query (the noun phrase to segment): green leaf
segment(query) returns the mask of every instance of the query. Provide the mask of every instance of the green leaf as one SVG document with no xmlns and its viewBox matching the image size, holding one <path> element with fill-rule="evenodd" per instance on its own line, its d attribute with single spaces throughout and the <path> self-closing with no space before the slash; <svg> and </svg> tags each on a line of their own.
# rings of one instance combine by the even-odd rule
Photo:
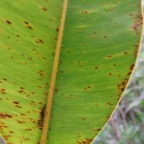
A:
<svg viewBox="0 0 144 144">
<path fill-rule="evenodd" d="M 0 12 L 0 55 L 0 99 L 1 103 L 0 114 L 0 133 L 7 142 L 7 144 L 35 144 L 39 143 L 44 144 L 90 144 L 95 136 L 99 133 L 111 115 L 121 97 L 133 68 L 139 47 L 142 26 L 142 17 L 140 5 L 140 1 L 136 0 L 131 1 L 127 0 L 111 0 L 107 1 L 103 0 L 40 0 L 21 0 L 17 1 L 13 0 L 0 0 L 1 7 Z M 47 140 L 45 141 L 47 135 Z"/>
</svg>

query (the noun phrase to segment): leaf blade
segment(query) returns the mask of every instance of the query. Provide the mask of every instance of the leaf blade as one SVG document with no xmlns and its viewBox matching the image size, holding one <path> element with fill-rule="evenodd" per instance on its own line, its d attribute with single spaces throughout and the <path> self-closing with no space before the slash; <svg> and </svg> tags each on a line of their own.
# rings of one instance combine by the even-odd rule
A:
<svg viewBox="0 0 144 144">
<path fill-rule="evenodd" d="M 134 53 L 138 50 L 137 44 L 139 44 L 141 30 L 141 26 L 136 30 L 132 28 L 137 22 L 141 23 L 141 12 L 136 7 L 137 1 L 132 2 L 126 1 L 107 1 L 109 2 L 99 1 L 96 2 L 91 0 L 91 1 L 80 2 L 76 1 L 69 1 L 63 40 L 62 45 L 59 65 L 58 70 L 58 75 L 56 83 L 56 91 L 54 95 L 54 101 L 52 109 L 52 116 L 50 126 L 50 130 L 47 143 L 52 144 L 54 141 L 56 144 L 67 143 L 91 143 L 95 135 L 98 134 L 101 129 L 109 118 L 112 112 L 117 104 L 126 85 L 130 74 L 133 68 L 135 59 Z M 124 11 L 120 11 L 122 7 Z M 133 17 L 130 13 L 134 13 Z"/>
<path fill-rule="evenodd" d="M 62 1 L 52 0 L 54 1 L 46 1 L 40 2 L 39 0 L 33 1 L 14 1 L 2 0 L 1 2 L 1 10 L 0 10 L 2 14 L 0 18 L 2 22 L 0 25 L 1 28 L 0 39 L 1 46 L 0 49 L 1 56 L 0 61 L 1 61 L 0 66 L 1 67 L 0 78 L 1 81 L 0 86 L 1 91 L 0 95 L 1 99 L 0 118 L 0 122 L 1 128 L 0 132 L 5 139 L 9 143 L 36 143 L 40 142 L 43 117 L 44 114 L 45 102 L 47 98 L 47 93 L 51 76 L 54 55 L 57 35 L 58 34 L 57 29 L 59 26 L 61 15 L 62 5 Z"/>
<path fill-rule="evenodd" d="M 133 2 L 127 1 L 107 1 L 98 1 L 96 2 L 92 0 L 84 1 L 69 0 L 63 40 L 62 43 L 55 90 L 49 131 L 47 144 L 87 143 L 91 143 L 93 138 L 101 129 L 111 114 L 117 103 L 130 75 L 138 48 L 137 44 L 140 38 L 141 26 L 141 13 L 139 10 L 140 6 L 137 7 L 138 1 L 134 0 Z M 9 2 L 4 0 L 0 2 L 3 6 L 0 12 L 4 13 L 0 18 L 4 22 L 8 24 L 1 23 L 2 30 L 1 41 L 1 52 L 5 54 L 1 58 L 1 69 L 4 70 L 0 73 L 1 77 L 1 91 L 3 104 L 1 110 L 2 134 L 7 141 L 11 143 L 19 142 L 30 143 L 38 143 L 40 139 L 47 94 L 43 95 L 48 89 L 52 70 L 53 60 L 53 53 L 55 49 L 57 33 L 61 15 L 63 0 L 48 1 L 48 6 L 46 2 L 32 1 L 30 5 L 22 0 L 18 4 L 13 1 Z M 23 33 L 21 40 L 17 40 L 12 36 L 20 37 L 15 32 Z M 33 47 L 36 47 L 36 52 L 31 51 Z M 10 49 L 6 45 L 14 46 Z M 20 11 L 20 3 L 23 5 Z M 9 12 L 4 8 L 10 8 Z M 42 10 L 39 14 L 38 8 Z M 46 28 L 50 33 L 45 32 Z M 13 39 L 8 38 L 9 34 Z M 20 46 L 24 50 L 19 50 Z M 45 11 L 47 14 L 40 13 Z M 10 21 L 11 17 L 14 20 Z M 11 123 L 15 124 L 12 127 Z M 3 71 L 10 71 L 6 73 Z M 44 20 L 48 17 L 47 21 Z M 36 131 L 34 135 L 32 133 Z M 93 117 L 96 113 L 97 115 Z"/>
</svg>

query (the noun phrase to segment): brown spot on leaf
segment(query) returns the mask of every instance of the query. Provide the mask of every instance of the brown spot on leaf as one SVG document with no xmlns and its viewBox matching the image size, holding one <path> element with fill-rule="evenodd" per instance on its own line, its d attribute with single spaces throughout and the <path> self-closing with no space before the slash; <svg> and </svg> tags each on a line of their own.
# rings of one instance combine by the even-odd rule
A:
<svg viewBox="0 0 144 144">
<path fill-rule="evenodd" d="M 10 135 L 3 135 L 3 137 L 6 141 L 7 140 L 12 136 Z M 9 142 L 9 143 L 6 144 L 13 144 Z"/>
<path fill-rule="evenodd" d="M 133 31 L 134 30 L 137 35 L 138 33 L 141 29 L 143 21 L 143 19 L 141 15 L 135 15 L 133 16 L 135 20 L 135 21 L 133 25 L 132 26 Z"/>
<path fill-rule="evenodd" d="M 130 70 L 133 70 L 134 66 L 134 65 L 133 63 L 130 67 Z"/>
<path fill-rule="evenodd" d="M 41 39 L 39 39 L 34 42 L 38 43 L 43 43 L 45 42 Z"/>
<path fill-rule="evenodd" d="M 124 52 L 125 55 L 129 54 L 127 53 L 129 52 Z"/>
<path fill-rule="evenodd" d="M 81 44 L 81 46 L 85 46 L 85 44 Z"/>
<path fill-rule="evenodd" d="M 19 102 L 14 101 L 13 103 L 15 104 L 19 104 Z"/>
<path fill-rule="evenodd" d="M 45 72 L 43 70 L 39 70 L 37 73 L 39 74 L 40 78 L 43 78 L 45 76 Z"/>
<path fill-rule="evenodd" d="M 131 74 L 133 70 L 135 65 L 133 63 L 130 67 L 130 71 L 126 74 L 128 75 L 132 75 Z"/>
<path fill-rule="evenodd" d="M 32 30 L 33 29 L 32 26 L 28 26 L 26 27 Z"/>
<path fill-rule="evenodd" d="M 25 141 L 29 141 L 29 138 L 23 137 L 24 142 Z"/>
<path fill-rule="evenodd" d="M 22 124 L 27 123 L 25 121 L 17 120 L 18 123 Z"/>
<path fill-rule="evenodd" d="M 41 89 L 43 87 L 41 86 L 36 86 Z M 41 80 L 40 78 L 39 80 Z"/>
<path fill-rule="evenodd" d="M 59 32 L 59 27 L 55 30 L 58 32 Z"/>
<path fill-rule="evenodd" d="M 6 23 L 10 25 L 12 24 L 12 22 L 8 20 L 6 20 Z"/>
<path fill-rule="evenodd" d="M 139 44 L 135 44 L 137 45 L 134 45 L 135 49 L 134 53 L 134 57 L 137 57 L 139 49 Z"/>
<path fill-rule="evenodd" d="M 5 125 L 6 124 L 1 121 L 0 124 L 0 130 L 7 128 L 7 126 Z"/>
<path fill-rule="evenodd" d="M 140 46 L 137 44 L 133 46 L 137 47 L 135 48 L 138 48 Z"/>
<path fill-rule="evenodd" d="M 108 56 L 106 57 L 108 58 L 112 58 L 112 56 L 110 55 Z"/>
<path fill-rule="evenodd" d="M 92 144 L 90 143 L 94 140 L 93 139 L 87 138 L 86 139 L 80 142 L 78 140 L 77 144 Z"/>
<path fill-rule="evenodd" d="M 121 94 L 123 92 L 127 84 L 128 80 L 128 78 L 125 79 L 119 84 L 117 86 Z"/>
<path fill-rule="evenodd" d="M 48 94 L 48 92 L 43 93 L 47 96 Z"/>
<path fill-rule="evenodd" d="M 99 129 L 96 129 L 96 131 L 101 131 L 101 128 L 97 128 Z"/>
<path fill-rule="evenodd" d="M 27 25 L 29 25 L 29 22 L 25 21 L 24 23 Z"/>
<path fill-rule="evenodd" d="M 84 88 L 84 90 L 87 90 L 91 88 L 91 86 L 87 86 L 89 87 Z"/>
<path fill-rule="evenodd" d="M 59 89 L 55 88 L 55 92 L 58 92 L 58 90 Z"/>
<path fill-rule="evenodd" d="M 108 102 L 107 101 L 107 105 L 114 105 L 112 103 Z"/>
<path fill-rule="evenodd" d="M 130 13 L 129 16 L 134 16 L 134 14 Z"/>
<path fill-rule="evenodd" d="M 25 116 L 27 115 L 23 113 L 19 113 L 22 115 L 20 116 Z"/>
<path fill-rule="evenodd" d="M 43 57 L 43 60 L 46 60 L 46 57 Z"/>
<path fill-rule="evenodd" d="M 17 105 L 14 107 L 21 108 L 23 108 L 21 106 Z"/>
<path fill-rule="evenodd" d="M 0 88 L 0 92 L 3 94 L 6 94 L 6 90 L 4 88 Z"/>
<path fill-rule="evenodd" d="M 15 107 L 20 108 L 22 107 L 18 104 L 20 103 L 15 101 L 13 102 L 15 105 Z"/>
<path fill-rule="evenodd" d="M 8 114 L 1 112 L 0 114 L 0 118 L 4 118 L 2 119 L 8 118 L 12 118 L 12 116 Z"/>
<path fill-rule="evenodd" d="M 32 57 L 28 57 L 29 60 L 32 60 Z"/>
<path fill-rule="evenodd" d="M 25 89 L 22 87 L 20 87 L 20 89 Z"/>
<path fill-rule="evenodd" d="M 20 93 L 21 93 L 25 92 L 22 90 L 17 91 Z"/>
<path fill-rule="evenodd" d="M 98 65 L 97 67 L 96 65 L 95 69 L 99 69 Z"/>
<path fill-rule="evenodd" d="M 86 120 L 86 118 L 81 118 L 82 120 Z"/>
<path fill-rule="evenodd" d="M 21 36 L 17 34 L 16 36 L 19 37 Z"/>
<path fill-rule="evenodd" d="M 40 8 L 44 11 L 47 11 L 47 8 L 44 7 Z"/>
<path fill-rule="evenodd" d="M 131 71 L 127 73 L 127 75 L 131 75 L 132 71 Z"/>
<path fill-rule="evenodd" d="M 30 23 L 26 21 L 23 23 L 25 23 L 27 28 L 31 30 L 33 29 Z"/>
<path fill-rule="evenodd" d="M 41 110 L 40 113 L 40 119 L 38 121 L 38 125 L 41 130 L 43 126 L 43 124 L 45 113 L 46 106 L 44 105 Z"/>
<path fill-rule="evenodd" d="M 7 81 L 7 79 L 5 78 L 2 79 L 5 81 Z"/>
<path fill-rule="evenodd" d="M 85 10 L 81 12 L 84 14 L 87 14 L 89 12 Z"/>
<path fill-rule="evenodd" d="M 111 74 L 113 73 L 109 73 L 109 76 L 113 75 Z"/>
</svg>

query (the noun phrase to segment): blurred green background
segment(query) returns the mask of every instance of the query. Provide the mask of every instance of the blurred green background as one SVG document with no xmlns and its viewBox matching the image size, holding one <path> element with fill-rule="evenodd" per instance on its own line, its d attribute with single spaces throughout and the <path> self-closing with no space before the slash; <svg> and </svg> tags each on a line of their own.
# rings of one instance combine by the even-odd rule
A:
<svg viewBox="0 0 144 144">
<path fill-rule="evenodd" d="M 93 144 L 144 144 L 144 37 L 143 35 L 143 39 L 140 52 L 135 69 L 132 76 L 131 77 L 129 84 L 126 91 L 124 93 L 120 103 L 109 122 L 105 127 L 102 132 L 98 135 Z M 144 5 L 144 0 L 143 1 L 143 7 Z"/>
</svg>

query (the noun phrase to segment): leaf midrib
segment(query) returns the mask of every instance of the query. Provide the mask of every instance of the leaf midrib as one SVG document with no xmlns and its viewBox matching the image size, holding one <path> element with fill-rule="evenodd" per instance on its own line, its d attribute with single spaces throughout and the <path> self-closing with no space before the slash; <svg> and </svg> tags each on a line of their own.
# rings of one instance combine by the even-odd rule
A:
<svg viewBox="0 0 144 144">
<path fill-rule="evenodd" d="M 58 38 L 55 51 L 55 54 L 53 66 L 51 78 L 50 85 L 48 92 L 48 97 L 46 106 L 44 119 L 43 126 L 42 135 L 40 144 L 46 144 L 47 137 L 48 133 L 50 117 L 51 116 L 51 112 L 53 97 L 55 86 L 57 72 L 58 66 L 59 57 L 60 53 L 61 46 L 63 35 L 65 20 L 67 8 L 68 2 L 68 0 L 64 0 L 63 7 L 62 16 L 60 25 L 59 29 Z"/>
</svg>

